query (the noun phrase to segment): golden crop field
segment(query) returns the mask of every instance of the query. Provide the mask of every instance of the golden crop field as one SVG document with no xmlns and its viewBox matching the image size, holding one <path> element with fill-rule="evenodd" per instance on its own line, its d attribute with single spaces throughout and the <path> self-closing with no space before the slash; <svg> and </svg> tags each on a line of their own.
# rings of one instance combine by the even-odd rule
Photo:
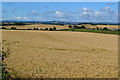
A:
<svg viewBox="0 0 120 80">
<path fill-rule="evenodd" d="M 41 24 L 33 24 L 31 25 L 27 25 L 15 26 L 3 26 L 7 28 L 16 27 L 18 29 L 25 29 L 32 28 L 33 29 L 35 27 L 40 29 L 41 28 L 45 29 L 43 28 L 49 28 L 56 27 L 58 29 L 67 29 L 68 27 L 68 25 L 60 26 L 62 25 L 53 25 Z"/>
<path fill-rule="evenodd" d="M 7 28 L 16 27 L 18 29 L 25 29 L 32 28 L 33 29 L 35 27 L 40 29 L 43 28 L 43 29 L 48 28 L 56 27 L 58 29 L 68 29 L 68 26 L 70 25 L 63 25 L 65 26 L 59 25 L 51 25 L 47 24 L 49 25 L 45 24 L 34 24 L 30 25 L 24 25 L 18 26 L 20 25 L 16 26 L 2 26 Z M 106 27 L 110 29 L 113 28 L 118 29 L 118 25 L 97 25 L 85 24 L 81 24 L 83 25 L 87 28 L 98 28 L 96 27 L 102 28 Z M 80 26 L 82 25 L 77 25 Z"/>
<path fill-rule="evenodd" d="M 97 27 L 102 28 L 106 27 L 110 29 L 114 28 L 117 29 L 119 28 L 118 25 L 95 25 L 87 24 L 83 24 L 85 27 L 90 28 L 96 28 Z"/>
<path fill-rule="evenodd" d="M 13 75 L 11 76 L 22 78 L 117 78 L 118 76 L 118 35 L 102 34 L 97 33 L 79 32 L 75 32 L 55 31 L 41 31 L 13 30 L 3 30 L 2 33 L 2 40 L 4 40 L 11 43 L 10 46 L 11 52 L 9 56 L 4 60 L 7 65 L 7 71 L 8 71 Z M 17 43 L 12 43 L 12 42 L 16 42 Z"/>
</svg>

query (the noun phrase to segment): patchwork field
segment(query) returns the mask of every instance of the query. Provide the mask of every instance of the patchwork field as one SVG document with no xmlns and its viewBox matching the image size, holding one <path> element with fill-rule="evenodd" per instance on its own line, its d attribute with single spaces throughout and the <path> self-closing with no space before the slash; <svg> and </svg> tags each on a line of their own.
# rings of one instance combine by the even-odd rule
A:
<svg viewBox="0 0 120 80">
<path fill-rule="evenodd" d="M 45 29 L 43 28 L 49 28 L 56 27 L 58 29 L 68 29 L 68 25 L 60 26 L 62 25 L 53 25 L 41 24 L 34 24 L 30 25 L 26 25 L 16 26 L 2 26 L 7 28 L 16 27 L 18 29 L 25 29 L 32 28 L 33 29 L 35 27 L 40 29 L 41 28 Z"/>
<path fill-rule="evenodd" d="M 25 31 L 19 30 L 3 30 L 2 33 L 2 40 L 6 40 L 6 43 L 11 43 L 10 46 L 11 52 L 9 56 L 4 60 L 7 65 L 7 71 L 8 71 L 13 75 L 11 76 L 22 78 L 117 78 L 118 76 L 118 35 L 102 34 L 97 33 L 77 32 L 54 31 L 31 31 L 23 30 Z"/>
<path fill-rule="evenodd" d="M 31 24 L 33 25 L 29 25 L 15 26 L 2 26 L 7 28 L 16 27 L 18 29 L 25 29 L 32 28 L 33 29 L 35 27 L 40 29 L 41 28 L 45 29 L 43 28 L 49 28 L 56 27 L 58 29 L 68 29 L 68 26 L 70 25 L 63 25 L 65 26 L 59 25 L 51 25 L 47 24 L 49 25 L 45 24 Z M 118 29 L 118 25 L 97 25 L 85 24 L 81 24 L 83 25 L 87 28 L 96 28 L 97 27 L 102 28 L 106 27 L 110 29 L 114 28 L 117 29 Z M 82 26 L 80 25 L 79 25 L 77 26 Z"/>
<path fill-rule="evenodd" d="M 119 28 L 118 25 L 94 25 L 86 24 L 82 24 L 88 28 L 96 28 L 97 27 L 102 28 L 106 27 L 110 29 L 115 28 L 113 29 L 118 29 Z"/>
</svg>

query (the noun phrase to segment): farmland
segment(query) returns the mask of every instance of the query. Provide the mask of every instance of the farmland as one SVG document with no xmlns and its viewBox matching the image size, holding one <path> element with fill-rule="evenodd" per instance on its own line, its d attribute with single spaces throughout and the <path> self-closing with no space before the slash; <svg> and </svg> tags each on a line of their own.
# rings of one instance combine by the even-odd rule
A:
<svg viewBox="0 0 120 80">
<path fill-rule="evenodd" d="M 7 28 L 16 27 L 18 29 L 25 29 L 32 28 L 33 29 L 35 27 L 40 28 L 38 29 L 43 28 L 43 29 L 46 28 L 57 27 L 57 29 L 68 29 L 68 25 L 56 25 L 42 24 L 33 24 L 29 25 L 24 25 L 18 26 L 20 25 L 12 26 L 2 26 Z M 87 28 L 94 28 L 98 27 L 101 28 L 106 27 L 112 29 L 113 28 L 118 29 L 119 28 L 118 25 L 97 25 L 85 24 L 81 24 L 83 25 Z M 77 25 L 80 26 L 82 25 Z"/>
<path fill-rule="evenodd" d="M 2 33 L 2 40 L 4 40 L 9 43 L 11 43 L 10 47 L 11 51 L 10 55 L 4 60 L 7 65 L 7 71 L 10 72 L 13 77 L 22 78 L 94 78 L 117 78 L 118 72 L 118 35 L 104 34 L 95 33 L 83 32 L 79 32 L 59 31 L 41 31 L 29 30 L 31 31 L 25 30 L 3 30 Z M 14 43 L 12 42 L 18 42 L 16 43 L 12 44 Z"/>
<path fill-rule="evenodd" d="M 56 31 L 68 31 L 83 32 L 89 32 L 96 33 L 111 34 L 120 35 L 120 30 L 117 29 L 119 29 L 118 25 L 95 25 L 87 24 L 75 25 L 79 28 L 71 28 L 68 26 L 75 26 L 73 25 L 57 25 L 53 24 L 55 25 L 49 24 L 31 24 L 27 25 L 15 25 L 3 26 L 2 25 L 3 29 L 12 30 L 10 29 L 19 30 L 52 30 L 49 28 L 51 28 L 55 27 L 56 29 L 52 31 L 58 30 Z M 81 29 L 78 27 L 83 26 L 87 29 Z M 105 28 L 107 28 L 107 30 L 102 30 Z"/>
<path fill-rule="evenodd" d="M 55 26 L 56 27 L 59 29 L 68 29 L 68 25 L 63 26 L 59 25 L 53 25 L 41 24 L 34 24 L 30 25 L 26 25 L 18 26 L 19 25 L 15 26 L 2 26 L 7 28 L 16 27 L 18 29 L 25 29 L 32 28 L 32 30 L 35 26 L 36 27 L 40 29 L 41 28 L 45 29 L 43 28 L 50 28 Z"/>
<path fill-rule="evenodd" d="M 69 31 L 82 32 L 87 32 L 96 33 L 109 34 L 120 35 L 120 31 L 116 30 L 117 31 L 104 30 L 98 30 L 86 29 L 62 29 L 59 31 Z"/>
<path fill-rule="evenodd" d="M 2 80 L 60 80 L 103 80 L 116 80 L 120 77 L 119 70 L 119 42 L 120 30 L 119 25 L 120 25 L 119 21 L 119 17 L 118 2 L 107 2 L 99 1 L 101 2 L 93 1 L 72 1 L 51 1 L 53 0 L 47 1 L 39 1 L 35 2 L 35 1 L 3 1 L 1 5 L 2 10 L 1 12 L 2 14 L 0 18 L 1 19 L 0 24 L 1 37 L 0 44 L 1 49 L 0 52 L 1 60 L 0 64 L 1 76 Z"/>
</svg>

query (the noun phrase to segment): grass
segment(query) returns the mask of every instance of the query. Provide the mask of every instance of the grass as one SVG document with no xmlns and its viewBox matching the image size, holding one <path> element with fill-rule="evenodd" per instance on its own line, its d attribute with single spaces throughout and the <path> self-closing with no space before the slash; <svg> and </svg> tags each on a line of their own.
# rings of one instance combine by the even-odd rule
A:
<svg viewBox="0 0 120 80">
<path fill-rule="evenodd" d="M 8 71 L 6 71 L 6 64 L 4 63 L 4 61 L 3 61 L 6 57 L 8 57 L 9 54 L 10 54 L 10 49 L 9 49 L 9 46 L 10 44 L 9 43 L 6 43 L 6 40 L 4 40 L 2 41 L 3 45 L 1 44 L 2 45 L 2 51 L 0 51 L 0 55 L 2 55 L 2 62 L 1 65 L 2 65 L 2 80 L 7 80 L 10 79 L 11 76 L 10 74 Z M 6 44 L 5 44 L 6 43 Z"/>
<path fill-rule="evenodd" d="M 2 55 L 2 65 L 1 63 L 2 67 L 2 80 L 12 80 L 11 73 L 10 73 L 6 70 L 7 66 L 5 62 L 4 63 L 4 59 L 8 57 L 10 54 L 11 53 L 10 46 L 12 43 L 20 43 L 18 41 L 16 42 L 9 43 L 5 40 L 2 40 L 2 51 L 0 51 L 0 55 Z"/>
<path fill-rule="evenodd" d="M 89 32 L 98 33 L 109 34 L 120 35 L 120 31 L 116 31 L 104 30 L 98 30 L 86 29 L 62 29 L 59 31 L 69 31 L 82 32 Z"/>
</svg>

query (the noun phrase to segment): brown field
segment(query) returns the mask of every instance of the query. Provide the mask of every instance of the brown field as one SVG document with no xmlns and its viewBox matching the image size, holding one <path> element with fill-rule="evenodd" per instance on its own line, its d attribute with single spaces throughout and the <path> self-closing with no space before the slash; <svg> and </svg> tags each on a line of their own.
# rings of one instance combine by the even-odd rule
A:
<svg viewBox="0 0 120 80">
<path fill-rule="evenodd" d="M 118 76 L 118 35 L 102 34 L 96 33 L 78 32 L 74 32 L 54 31 L 27 31 L 7 30 L 2 30 L 3 35 L 2 39 L 7 41 L 8 42 L 18 42 L 16 43 L 11 43 L 10 47 L 12 51 L 9 56 L 4 60 L 7 65 L 8 70 L 14 77 L 27 78 L 117 78 Z"/>
<path fill-rule="evenodd" d="M 49 28 L 56 27 L 58 29 L 68 29 L 68 25 L 60 26 L 62 25 L 54 25 L 40 24 L 34 24 L 32 25 L 19 26 L 3 26 L 7 28 L 16 27 L 18 29 L 25 29 L 32 28 L 32 30 L 35 26 L 36 27 L 40 29 L 41 28 L 45 29 L 43 28 Z M 118 29 L 118 25 L 93 25 L 95 26 L 88 24 L 81 24 L 83 25 L 87 28 L 96 28 L 97 27 L 101 28 L 106 27 L 110 29 L 113 28 Z M 82 25 L 77 25 L 80 26 Z"/>
<path fill-rule="evenodd" d="M 118 25 L 94 25 L 86 24 L 82 24 L 88 28 L 96 28 L 97 27 L 102 28 L 106 27 L 110 29 L 114 28 L 117 29 L 119 28 Z"/>
<path fill-rule="evenodd" d="M 32 30 L 35 26 L 36 27 L 40 29 L 41 28 L 45 29 L 43 28 L 48 28 L 57 27 L 57 29 L 67 29 L 68 27 L 68 25 L 60 26 L 62 25 L 53 25 L 41 24 L 32 24 L 34 25 L 29 25 L 17 26 L 4 26 L 7 28 L 16 27 L 18 29 L 25 29 L 32 28 Z"/>
<path fill-rule="evenodd" d="M 114 28 L 118 29 L 119 28 L 118 25 L 97 25 L 97 27 L 102 27 L 100 28 L 106 27 L 111 28 L 109 29 Z"/>
</svg>

